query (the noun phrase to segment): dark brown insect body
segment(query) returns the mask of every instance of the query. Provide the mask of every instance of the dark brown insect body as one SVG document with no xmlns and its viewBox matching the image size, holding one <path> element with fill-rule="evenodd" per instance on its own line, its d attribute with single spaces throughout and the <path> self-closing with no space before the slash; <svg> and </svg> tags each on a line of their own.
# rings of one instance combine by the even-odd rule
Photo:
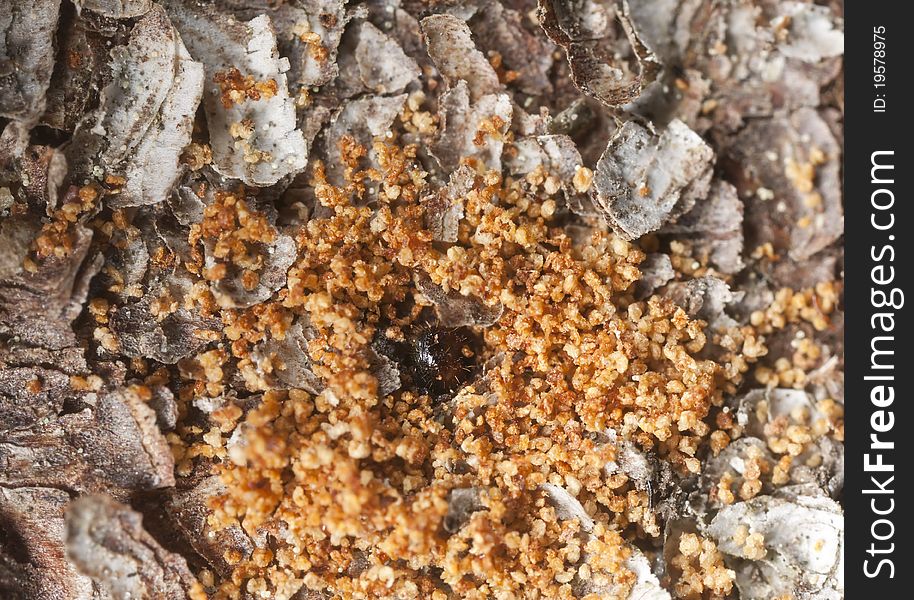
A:
<svg viewBox="0 0 914 600">
<path fill-rule="evenodd" d="M 444 328 L 433 326 L 427 326 L 420 329 L 409 341 L 409 361 L 415 384 L 419 392 L 426 393 L 435 398 L 453 394 L 471 379 L 476 368 L 476 348 L 478 341 L 472 331 L 465 327 L 455 328 Z"/>
</svg>

